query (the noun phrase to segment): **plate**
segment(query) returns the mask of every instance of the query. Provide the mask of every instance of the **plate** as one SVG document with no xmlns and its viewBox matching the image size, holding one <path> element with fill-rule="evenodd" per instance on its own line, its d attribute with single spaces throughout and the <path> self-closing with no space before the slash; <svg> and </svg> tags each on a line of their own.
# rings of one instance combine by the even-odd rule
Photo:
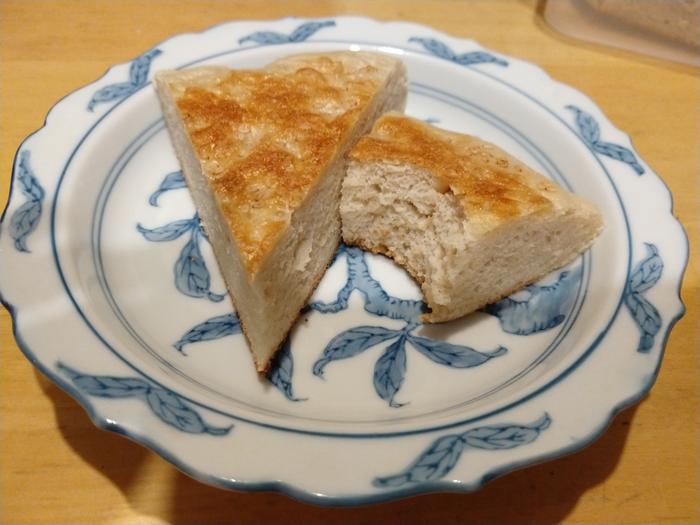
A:
<svg viewBox="0 0 700 525">
<path fill-rule="evenodd" d="M 0 285 L 3 303 L 11 311 L 18 346 L 41 371 L 78 400 L 98 426 L 126 435 L 151 449 L 193 477 L 220 487 L 248 490 L 278 490 L 299 499 L 322 504 L 355 505 L 433 491 L 470 491 L 499 474 L 580 449 L 601 434 L 617 411 L 641 398 L 654 383 L 670 328 L 684 312 L 678 290 L 687 259 L 687 240 L 672 212 L 669 190 L 588 97 L 551 79 L 538 67 L 419 25 L 340 16 L 332 19 L 231 22 L 197 33 L 173 37 L 61 100 L 49 113 L 44 127 L 22 142 L 15 159 L 10 201 L 3 215 L 0 242 Z M 343 245 L 266 379 L 257 376 L 222 280 L 173 154 L 150 79 L 156 70 L 209 64 L 256 68 L 289 53 L 365 49 L 394 54 L 406 63 L 410 82 L 407 113 L 447 129 L 468 132 L 495 143 L 569 189 L 597 203 L 607 226 L 595 245 L 575 262 L 516 294 L 463 319 L 439 326 L 422 326 L 417 320 L 423 304 L 416 285 L 388 260 Z"/>
</svg>

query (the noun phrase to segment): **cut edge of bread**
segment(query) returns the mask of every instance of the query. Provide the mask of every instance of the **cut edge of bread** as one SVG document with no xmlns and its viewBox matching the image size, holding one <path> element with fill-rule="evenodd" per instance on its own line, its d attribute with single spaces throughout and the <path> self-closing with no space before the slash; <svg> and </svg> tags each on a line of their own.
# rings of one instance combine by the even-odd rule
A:
<svg viewBox="0 0 700 525">
<path fill-rule="evenodd" d="M 406 97 L 406 79 L 404 65 L 396 59 L 394 69 L 388 74 L 384 84 L 366 107 L 346 141 L 338 146 L 335 156 L 292 215 L 289 224 L 252 277 L 246 270 L 241 253 L 213 192 L 203 175 L 201 166 L 176 107 L 169 85 L 178 78 L 178 72 L 164 71 L 156 74 L 155 82 L 168 129 L 189 188 L 212 247 L 251 352 L 258 372 L 267 372 L 275 354 L 280 348 L 303 308 L 322 278 L 336 251 L 341 238 L 341 228 L 339 212 L 340 189 L 346 166 L 346 155 L 351 146 L 365 133 L 369 131 L 375 120 L 385 112 L 404 109 Z M 222 68 L 204 68 L 199 74 L 221 74 Z"/>
<path fill-rule="evenodd" d="M 419 284 L 430 311 L 423 315 L 422 321 L 432 323 L 449 321 L 465 315 L 507 296 L 571 262 L 590 246 L 602 229 L 602 219 L 597 209 L 587 201 L 558 188 L 546 195 L 552 205 L 541 207 L 485 230 L 470 223 L 460 200 L 448 188 L 446 192 L 429 172 L 419 167 L 387 161 L 365 161 L 351 160 L 343 187 L 341 210 L 344 242 L 391 258 L 408 272 Z"/>
</svg>

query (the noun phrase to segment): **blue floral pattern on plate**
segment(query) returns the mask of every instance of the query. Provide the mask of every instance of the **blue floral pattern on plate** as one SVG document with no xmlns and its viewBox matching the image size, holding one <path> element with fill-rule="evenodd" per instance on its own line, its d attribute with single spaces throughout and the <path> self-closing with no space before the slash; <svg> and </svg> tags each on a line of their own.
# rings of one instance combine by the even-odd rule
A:
<svg viewBox="0 0 700 525">
<path fill-rule="evenodd" d="M 405 404 L 396 402 L 394 398 L 401 387 L 406 371 L 406 342 L 419 352 L 432 361 L 438 364 L 455 368 L 470 368 L 482 365 L 492 358 L 505 354 L 508 350 L 501 346 L 490 352 L 480 352 L 466 346 L 423 338 L 411 333 L 418 325 L 409 323 L 402 330 L 393 330 L 378 326 L 359 326 L 340 333 L 330 341 L 313 367 L 313 374 L 323 378 L 324 369 L 330 362 L 353 357 L 372 347 L 388 341 L 394 340 L 383 352 L 375 364 L 373 384 L 377 394 L 391 406 L 397 408 Z"/>
<path fill-rule="evenodd" d="M 182 293 L 193 298 L 206 298 L 217 303 L 224 299 L 225 293 L 220 294 L 211 292 L 211 276 L 200 248 L 200 240 L 206 237 L 201 225 L 199 217 L 196 213 L 192 218 L 175 221 L 162 226 L 150 229 L 138 224 L 136 229 L 148 240 L 154 242 L 163 242 L 172 241 L 186 234 L 190 237 L 184 245 L 174 267 L 174 280 L 176 288 Z"/>
<path fill-rule="evenodd" d="M 184 349 L 185 345 L 194 343 L 219 339 L 224 337 L 241 333 L 241 329 L 239 320 L 236 314 L 231 313 L 214 317 L 198 324 L 184 334 L 174 345 L 177 350 L 184 354 Z"/>
<path fill-rule="evenodd" d="M 640 331 L 641 335 L 637 351 L 644 353 L 648 352 L 653 346 L 655 336 L 660 329 L 662 322 L 661 316 L 658 311 L 642 294 L 655 285 L 659 280 L 662 274 L 664 265 L 655 245 L 646 243 L 647 255 L 634 269 L 627 284 L 624 297 L 624 301 Z"/>
<path fill-rule="evenodd" d="M 401 473 L 389 476 L 379 477 L 374 480 L 374 485 L 382 488 L 391 487 L 400 487 L 407 484 L 416 483 L 423 483 L 440 479 L 447 475 L 456 465 L 464 451 L 468 448 L 490 450 L 499 450 L 515 448 L 531 443 L 537 439 L 542 431 L 548 428 L 552 422 L 549 415 L 545 414 L 541 419 L 529 425 L 515 425 L 487 426 L 470 429 L 460 434 L 452 434 L 443 436 L 437 439 L 425 450 L 418 457 L 414 462 Z"/>
<path fill-rule="evenodd" d="M 267 380 L 286 396 L 289 401 L 305 401 L 307 398 L 300 398 L 295 396 L 292 385 L 292 379 L 294 371 L 294 365 L 289 338 L 287 338 L 280 349 L 277 353 L 266 375 Z"/>
<path fill-rule="evenodd" d="M 148 201 L 150 205 L 155 207 L 159 206 L 159 199 L 162 194 L 172 190 L 186 188 L 186 182 L 184 178 L 182 170 L 177 170 L 167 174 L 159 186 L 149 197 Z"/>
<path fill-rule="evenodd" d="M 483 311 L 498 318 L 502 329 L 508 333 L 516 335 L 529 335 L 554 328 L 564 321 L 571 308 L 575 293 L 581 281 L 582 267 L 579 263 L 574 269 L 560 272 L 556 282 L 550 285 L 534 284 L 526 287 L 520 292 L 485 307 Z"/>
<path fill-rule="evenodd" d="M 208 425 L 197 412 L 172 391 L 156 386 L 141 378 L 135 377 L 120 377 L 91 375 L 82 373 L 60 362 L 57 365 L 58 370 L 68 377 L 79 390 L 87 395 L 113 399 L 124 398 L 136 398 L 142 400 L 161 421 L 183 432 L 195 434 L 208 434 L 216 436 L 220 436 L 228 434 L 232 427 L 216 427 Z"/>
<path fill-rule="evenodd" d="M 128 81 L 111 84 L 101 88 L 95 93 L 88 104 L 87 109 L 92 112 L 98 104 L 113 102 L 124 99 L 133 94 L 147 83 L 151 62 L 163 52 L 159 49 L 153 49 L 140 56 L 131 62 L 129 72 L 129 76 Z"/>
<path fill-rule="evenodd" d="M 434 38 L 410 37 L 409 42 L 421 44 L 425 50 L 438 57 L 455 63 L 464 66 L 470 66 L 480 64 L 493 64 L 506 67 L 508 65 L 507 61 L 488 52 L 482 51 L 472 51 L 459 54 L 455 52 L 448 46 L 441 41 Z"/>
<path fill-rule="evenodd" d="M 174 280 L 176 288 L 185 295 L 196 298 L 206 298 L 214 302 L 221 302 L 227 294 L 219 294 L 211 292 L 211 277 L 200 248 L 200 240 L 207 237 L 196 212 L 192 218 L 179 220 L 154 228 L 146 228 L 138 223 L 136 227 L 145 239 L 154 242 L 166 242 L 175 240 L 185 234 L 189 234 L 189 239 L 182 249 L 174 267 Z M 172 190 L 186 188 L 186 184 L 181 169 L 167 174 L 159 186 L 149 197 L 148 201 L 151 206 L 159 206 L 159 198 L 162 194 Z"/>
<path fill-rule="evenodd" d="M 581 137 L 590 148 L 597 153 L 628 164 L 638 175 L 644 174 L 645 170 L 632 151 L 622 146 L 608 142 L 603 141 L 600 136 L 600 127 L 596 120 L 588 113 L 574 105 L 567 105 L 566 108 L 574 113 L 576 126 Z"/>
<path fill-rule="evenodd" d="M 37 227 L 41 217 L 42 211 L 42 204 L 45 194 L 44 190 L 38 181 L 30 166 L 30 152 L 26 150 L 21 153 L 16 177 L 21 189 L 22 194 L 26 198 L 26 202 L 19 207 L 13 214 L 10 220 L 10 235 L 14 241 L 15 248 L 19 251 L 28 253 L 27 238 Z"/>
<path fill-rule="evenodd" d="M 239 44 L 243 44 L 248 42 L 252 42 L 264 45 L 269 45 L 291 43 L 297 43 L 305 41 L 318 31 L 324 28 L 331 27 L 336 25 L 335 21 L 330 20 L 324 21 L 316 21 L 303 23 L 290 33 L 286 34 L 278 32 L 268 31 L 259 31 L 246 36 L 239 39 Z"/>
<path fill-rule="evenodd" d="M 364 252 L 358 248 L 342 246 L 338 252 L 345 253 L 347 262 L 347 281 L 339 292 L 336 301 L 329 303 L 312 302 L 308 307 L 322 313 L 336 313 L 347 308 L 350 295 L 357 290 L 363 297 L 365 310 L 372 315 L 405 321 L 406 325 L 401 329 L 391 329 L 380 326 L 360 326 L 349 329 L 336 335 L 327 345 L 313 367 L 313 374 L 322 378 L 326 367 L 330 362 L 351 358 L 373 347 L 393 340 L 382 353 L 376 362 L 373 374 L 373 385 L 377 395 L 392 407 L 398 408 L 404 404 L 395 401 L 395 397 L 402 385 L 406 371 L 406 342 L 434 363 L 455 368 L 470 368 L 482 365 L 491 359 L 506 353 L 506 348 L 501 346 L 492 351 L 481 352 L 469 347 L 420 337 L 412 333 L 420 324 L 419 318 L 425 307 L 422 301 L 401 299 L 390 296 L 378 281 L 371 276 Z"/>
</svg>

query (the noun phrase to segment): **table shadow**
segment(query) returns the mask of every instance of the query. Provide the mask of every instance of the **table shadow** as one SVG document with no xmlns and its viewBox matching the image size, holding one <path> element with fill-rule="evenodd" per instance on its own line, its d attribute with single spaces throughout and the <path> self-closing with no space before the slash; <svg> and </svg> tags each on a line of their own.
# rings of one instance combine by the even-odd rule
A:
<svg viewBox="0 0 700 525">
<path fill-rule="evenodd" d="M 589 489 L 604 482 L 615 469 L 626 441 L 631 422 L 637 409 L 636 405 L 619 414 L 600 438 L 583 450 L 567 456 L 506 474 L 486 484 L 481 490 L 470 493 L 428 494 L 391 502 L 351 508 L 328 508 L 305 504 L 276 493 L 227 491 L 202 484 L 173 468 L 170 508 L 157 517 L 174 525 L 183 524 L 302 523 L 308 525 L 342 523 L 474 523 L 507 524 L 537 523 L 541 525 L 559 523 L 565 520 L 580 498 Z M 144 463 L 152 452 L 125 438 L 96 428 L 86 413 L 71 397 L 37 373 L 43 389 L 54 405 L 58 429 L 71 448 L 120 490 L 134 510 L 145 515 L 154 515 L 142 497 L 136 497 L 134 484 Z"/>
<path fill-rule="evenodd" d="M 66 443 L 83 459 L 121 490 L 128 499 L 130 490 L 139 475 L 139 471 L 152 452 L 140 445 L 115 433 L 103 430 L 94 425 L 87 413 L 73 398 L 35 369 L 37 380 L 45 394 L 53 402 L 57 426 Z"/>
</svg>

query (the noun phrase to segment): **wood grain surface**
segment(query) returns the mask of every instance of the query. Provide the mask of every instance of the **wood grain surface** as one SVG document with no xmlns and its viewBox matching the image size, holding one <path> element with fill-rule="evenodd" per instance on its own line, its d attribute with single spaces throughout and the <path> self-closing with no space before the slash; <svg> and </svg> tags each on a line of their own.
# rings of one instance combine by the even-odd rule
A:
<svg viewBox="0 0 700 525">
<path fill-rule="evenodd" d="M 681 293 L 688 311 L 671 333 L 659 379 L 649 395 L 638 405 L 621 413 L 601 438 L 577 454 L 512 473 L 491 482 L 477 493 L 428 495 L 390 503 L 352 509 L 320 508 L 296 502 L 279 494 L 228 492 L 205 486 L 185 476 L 156 455 L 126 439 L 97 429 L 74 401 L 38 373 L 15 346 L 9 313 L 0 311 L 0 520 L 3 524 L 70 523 L 220 523 L 324 523 L 699 523 L 699 464 L 698 253 L 699 93 L 698 70 L 578 41 L 558 34 L 542 20 L 542 4 L 528 1 L 460 1 L 360 0 L 229 1 L 141 0 L 55 1 L 5 0 L 0 2 L 0 118 L 0 196 L 8 195 L 13 154 L 22 140 L 42 125 L 48 109 L 69 92 L 98 78 L 111 64 L 125 62 L 177 33 L 201 30 L 226 20 L 273 19 L 285 16 L 324 16 L 358 14 L 385 20 L 407 20 L 425 24 L 460 37 L 471 38 L 496 51 L 536 63 L 556 79 L 580 89 L 595 100 L 616 126 L 629 133 L 639 153 L 669 186 L 674 196 L 675 212 L 688 231 L 691 257 Z"/>
</svg>

